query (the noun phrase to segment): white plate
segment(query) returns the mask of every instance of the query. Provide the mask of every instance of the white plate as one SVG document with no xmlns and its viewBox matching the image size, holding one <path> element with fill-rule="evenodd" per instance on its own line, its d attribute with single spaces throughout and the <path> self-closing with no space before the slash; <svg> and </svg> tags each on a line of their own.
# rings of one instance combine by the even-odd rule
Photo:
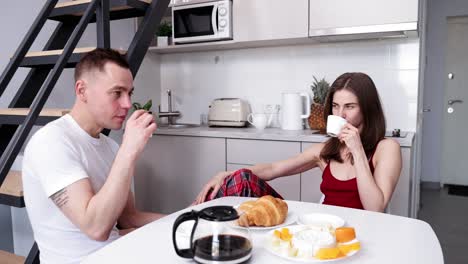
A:
<svg viewBox="0 0 468 264">
<path fill-rule="evenodd" d="M 311 214 L 306 214 L 299 216 L 297 223 L 305 225 L 324 226 L 330 224 L 332 227 L 336 229 L 336 228 L 344 226 L 345 222 L 343 219 L 335 215 L 318 213 L 309 213 Z"/>
<path fill-rule="evenodd" d="M 276 229 L 272 230 L 267 233 L 263 243 L 264 243 L 264 248 L 269 252 L 274 255 L 288 260 L 302 262 L 309 263 L 328 262 L 341 260 L 346 259 L 356 254 L 356 253 L 360 251 L 361 250 L 351 252 L 347 255 L 343 257 L 334 259 L 325 259 L 323 260 L 312 257 L 313 258 L 306 258 L 290 257 L 282 254 L 273 248 L 272 248 L 270 244 L 270 239 L 275 235 L 273 234 L 275 230 L 281 231 L 281 227 Z M 288 226 L 288 228 L 293 235 L 296 232 L 303 229 L 306 226 L 302 225 L 295 225 L 291 226 Z M 356 239 L 351 242 L 360 242 Z"/>
<path fill-rule="evenodd" d="M 282 227 L 293 224 L 294 223 L 297 221 L 297 215 L 294 213 L 290 211 L 289 211 L 287 216 L 285 220 L 282 224 L 277 225 L 268 227 L 254 226 L 249 227 L 249 230 L 266 230 L 275 229 L 281 227 Z M 247 228 L 246 227 L 238 226 L 236 222 L 234 222 L 233 227 L 243 229 Z"/>
</svg>

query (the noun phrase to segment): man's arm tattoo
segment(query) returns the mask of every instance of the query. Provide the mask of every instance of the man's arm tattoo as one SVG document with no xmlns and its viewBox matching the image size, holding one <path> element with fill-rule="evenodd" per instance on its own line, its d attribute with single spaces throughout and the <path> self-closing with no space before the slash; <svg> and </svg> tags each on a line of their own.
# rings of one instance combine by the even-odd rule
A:
<svg viewBox="0 0 468 264">
<path fill-rule="evenodd" d="M 65 188 L 55 193 L 50 197 L 56 205 L 60 208 L 61 208 L 66 204 L 67 204 L 69 198 L 67 193 L 67 189 Z"/>
</svg>

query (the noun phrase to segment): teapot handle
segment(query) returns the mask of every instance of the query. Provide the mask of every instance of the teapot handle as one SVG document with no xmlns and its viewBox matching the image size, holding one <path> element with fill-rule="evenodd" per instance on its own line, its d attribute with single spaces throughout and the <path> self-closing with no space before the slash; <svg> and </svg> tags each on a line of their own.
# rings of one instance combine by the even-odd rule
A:
<svg viewBox="0 0 468 264">
<path fill-rule="evenodd" d="M 302 115 L 301 114 L 301 118 L 308 118 L 310 116 L 311 112 L 310 113 L 311 109 L 311 105 L 310 107 L 311 104 L 309 94 L 305 92 L 301 92 L 300 95 L 306 99 L 306 105 L 305 110 L 306 108 L 306 113 Z"/>
<path fill-rule="evenodd" d="M 177 254 L 181 257 L 188 258 L 192 258 L 194 257 L 193 246 L 193 237 L 196 226 L 197 228 L 198 220 L 198 212 L 194 210 L 190 211 L 192 212 L 187 212 L 180 215 L 175 221 L 173 226 L 172 235 L 172 239 L 174 248 Z M 192 228 L 191 234 L 190 237 L 190 248 L 186 249 L 179 249 L 177 245 L 176 236 L 176 232 L 179 225 L 186 221 L 190 221 L 191 220 L 195 220 L 195 222 Z"/>
<path fill-rule="evenodd" d="M 253 117 L 252 113 L 249 113 L 247 117 L 247 122 L 251 124 L 252 126 L 253 124 Z"/>
</svg>

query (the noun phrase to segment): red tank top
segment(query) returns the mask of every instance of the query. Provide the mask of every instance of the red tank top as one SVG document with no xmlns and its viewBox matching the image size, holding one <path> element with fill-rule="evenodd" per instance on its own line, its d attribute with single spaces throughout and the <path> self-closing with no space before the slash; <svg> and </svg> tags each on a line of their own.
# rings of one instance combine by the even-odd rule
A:
<svg viewBox="0 0 468 264">
<path fill-rule="evenodd" d="M 322 177 L 322 182 L 320 186 L 320 190 L 325 196 L 323 204 L 339 206 L 360 209 L 364 209 L 360 199 L 357 184 L 356 178 L 351 179 L 342 181 L 335 178 L 332 174 L 330 168 L 330 163 L 329 161 L 323 172 Z M 372 175 L 374 172 L 374 168 L 372 160 L 373 154 L 369 160 L 369 164 Z"/>
</svg>

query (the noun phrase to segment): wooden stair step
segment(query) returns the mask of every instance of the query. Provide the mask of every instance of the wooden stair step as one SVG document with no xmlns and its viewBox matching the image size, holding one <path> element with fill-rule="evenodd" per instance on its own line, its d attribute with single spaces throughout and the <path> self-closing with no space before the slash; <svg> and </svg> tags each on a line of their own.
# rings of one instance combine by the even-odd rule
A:
<svg viewBox="0 0 468 264">
<path fill-rule="evenodd" d="M 11 253 L 6 251 L 0 250 L 0 263 L 5 264 L 23 264 L 25 261 L 25 257 L 17 255 Z"/>
<path fill-rule="evenodd" d="M 27 53 L 20 66 L 23 67 L 41 67 L 46 66 L 50 67 L 54 67 L 59 57 L 63 52 L 63 48 L 58 50 L 34 51 Z M 97 47 L 81 47 L 79 48 L 75 48 L 68 61 L 65 67 L 70 68 L 74 67 L 79 61 L 82 56 L 86 53 L 92 51 Z M 123 50 L 118 50 L 121 54 L 125 55 L 127 51 Z"/>
<path fill-rule="evenodd" d="M 153 1 L 149 0 L 112 0 L 108 2 L 110 11 L 109 16 L 110 20 L 124 19 L 129 18 L 135 17 L 144 16 L 147 7 Z M 76 1 L 69 1 L 65 2 L 57 3 L 54 9 L 49 17 L 49 19 L 60 21 L 68 21 L 72 19 L 76 20 L 82 16 L 91 0 L 78 0 Z M 94 15 L 90 22 L 95 22 L 96 18 Z"/>
<path fill-rule="evenodd" d="M 0 110 L 0 124 L 9 124 L 18 125 L 23 123 L 26 116 L 29 114 L 30 110 L 29 108 L 4 108 Z M 41 111 L 35 123 L 37 125 L 44 125 L 70 112 L 70 109 L 46 108 Z"/>
<path fill-rule="evenodd" d="M 21 208 L 25 206 L 24 201 L 24 195 L 22 181 L 22 175 L 20 171 L 10 171 L 7 175 L 0 187 L 0 204 L 18 207 Z M 0 256 L 0 263 L 4 263 L 1 260 L 1 253 Z"/>
<path fill-rule="evenodd" d="M 92 0 L 74 0 L 76 1 L 61 2 L 56 4 L 55 8 L 61 8 L 73 6 L 77 6 L 85 4 L 88 4 L 92 2 Z M 111 10 L 124 9 L 129 9 L 134 7 L 127 5 L 118 5 L 120 6 L 115 6 L 111 7 Z M 148 4 L 152 2 L 151 0 L 140 0 L 138 1 L 146 3 Z M 110 1 L 110 4 L 112 4 L 112 2 L 116 3 L 116 1 Z M 125 2 L 127 1 L 122 1 Z"/>
<path fill-rule="evenodd" d="M 19 171 L 10 171 L 3 182 L 0 187 L 0 193 L 3 194 L 20 197 L 24 196 L 23 195 L 23 190 L 21 172 Z"/>
<path fill-rule="evenodd" d="M 63 53 L 63 49 L 59 49 L 61 50 L 55 50 L 39 51 L 35 51 L 29 52 L 24 56 L 29 58 L 33 57 L 50 56 L 58 56 L 62 54 Z M 82 54 L 85 53 L 89 52 L 95 49 L 95 47 L 83 47 L 81 48 L 75 48 L 73 52 L 74 53 Z"/>
<path fill-rule="evenodd" d="M 29 113 L 30 109 L 28 108 L 7 108 L 5 109 L 0 109 L 0 115 L 10 115 L 21 116 L 25 116 Z M 52 108 L 48 109 L 44 109 L 40 112 L 40 116 L 45 116 L 60 117 L 66 114 L 71 111 L 68 109 L 59 109 Z"/>
</svg>

